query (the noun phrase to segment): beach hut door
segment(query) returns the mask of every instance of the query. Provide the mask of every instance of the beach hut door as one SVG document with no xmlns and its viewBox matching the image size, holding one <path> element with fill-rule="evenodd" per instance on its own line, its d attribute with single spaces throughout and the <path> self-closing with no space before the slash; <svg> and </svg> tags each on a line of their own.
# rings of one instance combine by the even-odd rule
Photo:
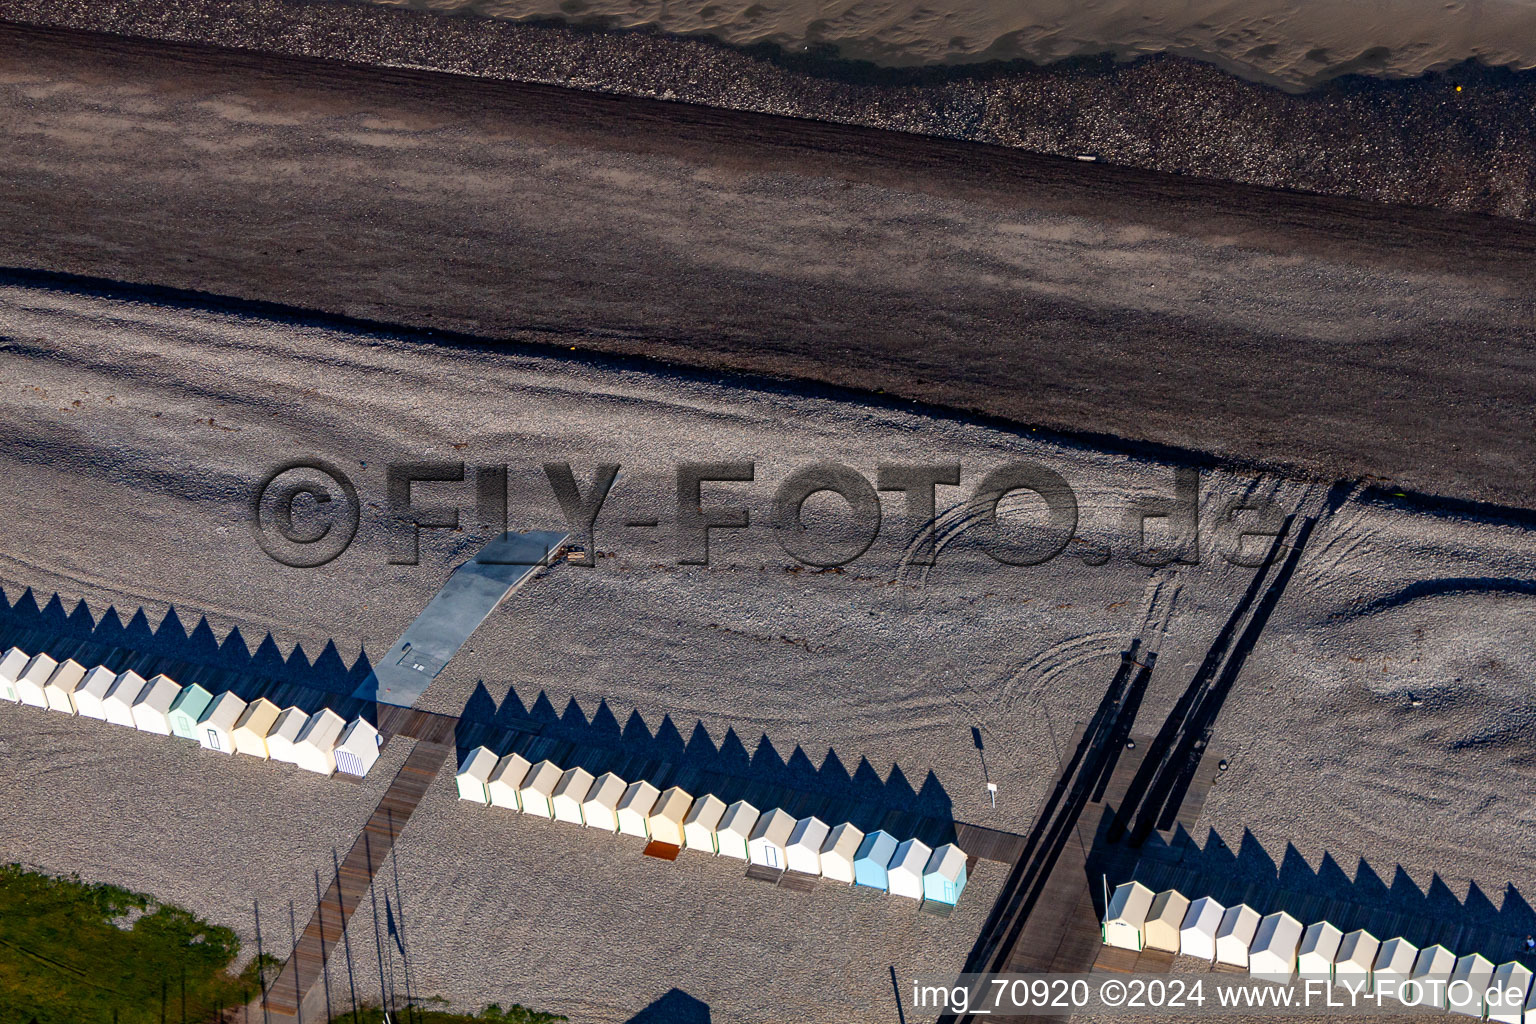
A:
<svg viewBox="0 0 1536 1024">
<path fill-rule="evenodd" d="M 207 730 L 209 745 L 210 748 L 217 751 L 222 749 L 217 731 L 211 728 Z"/>
<path fill-rule="evenodd" d="M 772 845 L 765 845 L 764 852 L 766 866 L 773 868 L 780 868 L 777 848 Z"/>
</svg>

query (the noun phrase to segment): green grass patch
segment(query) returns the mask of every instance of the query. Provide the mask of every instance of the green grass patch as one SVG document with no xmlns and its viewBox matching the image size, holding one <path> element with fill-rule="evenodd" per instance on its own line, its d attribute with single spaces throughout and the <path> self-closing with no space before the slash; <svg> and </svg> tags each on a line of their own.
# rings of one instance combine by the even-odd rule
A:
<svg viewBox="0 0 1536 1024">
<path fill-rule="evenodd" d="M 259 992 L 254 962 L 241 978 L 227 971 L 241 947 L 232 930 L 203 922 L 182 908 L 159 904 L 145 896 L 118 887 L 47 876 L 12 865 L 0 866 L 0 1024 L 157 1024 L 161 1021 L 209 1022 L 219 1008 L 239 1006 Z"/>
</svg>

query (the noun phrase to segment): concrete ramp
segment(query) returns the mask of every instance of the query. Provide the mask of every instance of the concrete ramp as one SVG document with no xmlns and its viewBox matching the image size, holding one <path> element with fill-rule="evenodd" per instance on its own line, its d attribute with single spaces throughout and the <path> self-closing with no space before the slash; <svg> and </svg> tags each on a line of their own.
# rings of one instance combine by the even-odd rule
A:
<svg viewBox="0 0 1536 1024">
<path fill-rule="evenodd" d="M 459 567 L 400 638 L 376 664 L 373 671 L 356 690 L 353 697 L 403 707 L 411 707 L 480 624 L 508 597 L 540 568 L 547 565 L 569 536 L 558 531 L 534 531 L 526 533 L 505 533 L 485 546 L 472 560 Z"/>
</svg>

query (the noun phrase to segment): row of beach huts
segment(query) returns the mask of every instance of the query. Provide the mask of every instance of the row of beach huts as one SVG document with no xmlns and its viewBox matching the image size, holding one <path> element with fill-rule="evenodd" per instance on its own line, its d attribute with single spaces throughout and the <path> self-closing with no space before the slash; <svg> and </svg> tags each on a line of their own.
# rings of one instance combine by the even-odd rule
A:
<svg viewBox="0 0 1536 1024">
<path fill-rule="evenodd" d="M 13 646 L 0 656 L 0 699 L 100 720 L 145 732 L 193 741 L 210 750 L 291 763 L 327 777 L 338 772 L 364 777 L 379 757 L 380 737 L 376 728 L 361 717 L 349 722 L 329 708 L 310 713 L 298 707 L 282 708 L 262 697 L 248 703 L 233 692 L 214 694 L 196 683 L 183 686 L 162 673 L 147 679 L 131 671 L 117 672 L 105 666 L 87 668 L 70 659 L 58 661 L 46 654 L 31 655 Z"/>
<path fill-rule="evenodd" d="M 663 791 L 646 781 L 628 782 L 611 772 L 595 777 L 583 768 L 562 769 L 548 759 L 535 764 L 515 753 L 500 757 L 483 745 L 467 753 L 456 774 L 459 797 L 469 801 L 715 855 L 731 857 L 768 869 L 814 875 L 917 900 L 954 906 L 967 882 L 967 856 L 953 843 L 931 848 L 916 837 L 901 841 L 881 829 L 866 834 L 848 822 L 831 826 L 813 816 L 798 818 L 779 808 L 763 812 L 742 799 L 730 804 L 713 795 L 696 797 L 675 786 Z"/>
<path fill-rule="evenodd" d="M 1109 897 L 1101 930 L 1106 945 L 1135 950 L 1155 949 L 1248 970 L 1252 976 L 1281 983 L 1317 979 L 1417 1005 L 1510 1024 L 1536 1024 L 1536 991 L 1531 970 L 1515 960 L 1497 966 L 1477 952 L 1459 957 L 1441 944 L 1420 948 L 1400 937 L 1382 941 L 1363 928 L 1346 933 L 1324 920 L 1305 926 L 1289 913 L 1263 915 L 1243 904 L 1227 907 L 1209 897 L 1190 900 L 1174 889 L 1158 893 L 1134 880 L 1118 886 Z"/>
</svg>

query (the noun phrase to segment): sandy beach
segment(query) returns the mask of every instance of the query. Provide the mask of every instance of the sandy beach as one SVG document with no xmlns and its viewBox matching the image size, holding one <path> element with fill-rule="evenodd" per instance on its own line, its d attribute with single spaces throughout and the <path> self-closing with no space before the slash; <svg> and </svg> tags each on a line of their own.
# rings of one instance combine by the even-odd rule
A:
<svg viewBox="0 0 1536 1024">
<path fill-rule="evenodd" d="M 1012 829 L 1026 828 L 1075 726 L 1091 712 L 1129 639 L 1147 637 L 1160 656 L 1139 724 L 1161 721 L 1249 578 L 1218 555 L 1230 535 L 1207 535 L 1200 564 L 1156 570 L 1132 563 L 1127 502 L 1171 491 L 1171 466 L 932 414 L 578 360 L 448 347 L 244 316 L 11 287 L 0 296 L 0 379 L 6 388 L 0 497 L 9 525 L 0 559 L 4 593 L 143 612 L 152 626 L 174 605 L 180 621 L 316 653 L 333 640 L 344 662 L 383 650 L 481 534 L 426 531 L 421 566 L 388 566 L 381 465 L 392 457 L 508 463 L 512 522 L 539 527 L 558 514 L 538 465 L 552 457 L 629 466 L 602 524 L 598 567 L 553 571 L 488 621 L 423 698 L 425 707 L 564 719 L 577 731 L 621 728 L 644 749 L 705 741 L 728 761 L 737 739 L 756 769 L 811 785 L 834 763 L 851 774 L 861 762 L 960 819 Z M 1536 553 L 1522 528 L 1379 503 L 1359 491 L 1323 522 L 1216 727 L 1233 767 L 1210 793 L 1194 839 L 1214 859 L 1245 850 L 1233 869 L 1254 874 L 1341 863 L 1347 898 L 1429 905 L 1513 936 L 1529 931 L 1530 808 L 1518 798 L 1533 774 L 1523 659 L 1526 592 Z M 709 1005 L 711 1021 L 763 1021 L 767 1005 L 815 1005 L 824 1021 L 896 1020 L 888 972 L 958 968 L 1000 875 L 981 870 L 961 915 L 937 922 L 833 893 L 788 902 L 708 860 L 659 867 L 612 840 L 458 804 L 440 777 L 397 846 L 400 892 L 421 982 L 457 1005 L 520 1001 L 594 1021 L 621 1021 L 676 988 Z M 1112 552 L 1103 566 L 1069 555 L 1034 568 L 1003 568 L 955 536 L 929 574 L 902 569 L 899 504 L 870 554 L 841 573 L 798 573 L 765 527 L 718 534 L 709 568 L 678 566 L 673 533 L 621 525 L 668 502 L 677 457 L 757 459 L 760 484 L 739 489 L 761 525 L 775 482 L 803 463 L 831 457 L 871 474 L 876 461 L 954 459 L 973 475 L 1019 457 L 1055 467 L 1080 494 L 1083 540 Z M 81 745 L 96 723 L 52 719 L 37 733 L 33 708 L 0 708 L 7 752 L 2 857 L 141 887 L 251 935 L 243 903 L 167 858 L 201 814 L 192 808 L 148 848 L 85 841 L 44 795 L 55 778 L 109 807 L 168 778 L 176 794 L 216 784 L 306 787 L 315 801 L 264 799 L 280 830 L 235 815 L 196 847 L 211 857 L 264 832 L 248 887 L 274 902 L 296 897 L 281 837 L 319 814 L 354 821 L 362 792 L 250 761 L 201 766 L 198 752 L 149 737 L 129 737 L 113 770 Z M 320 570 L 275 567 L 252 541 L 245 518 L 248 481 L 293 452 L 324 454 L 357 475 L 364 523 L 351 550 Z M 1319 487 L 1215 469 L 1203 481 L 1202 515 L 1240 494 L 1270 496 L 1284 508 L 1318 509 Z M 763 934 L 720 942 L 680 922 L 724 919 L 747 907 Z M 332 841 L 319 829 L 293 848 L 306 872 Z M 988 776 L 1001 787 L 994 812 L 981 785 Z M 591 976 L 563 968 L 575 962 L 607 964 Z M 985 771 L 969 730 L 984 731 Z M 1390 893 L 1370 881 L 1403 875 Z"/>
</svg>

